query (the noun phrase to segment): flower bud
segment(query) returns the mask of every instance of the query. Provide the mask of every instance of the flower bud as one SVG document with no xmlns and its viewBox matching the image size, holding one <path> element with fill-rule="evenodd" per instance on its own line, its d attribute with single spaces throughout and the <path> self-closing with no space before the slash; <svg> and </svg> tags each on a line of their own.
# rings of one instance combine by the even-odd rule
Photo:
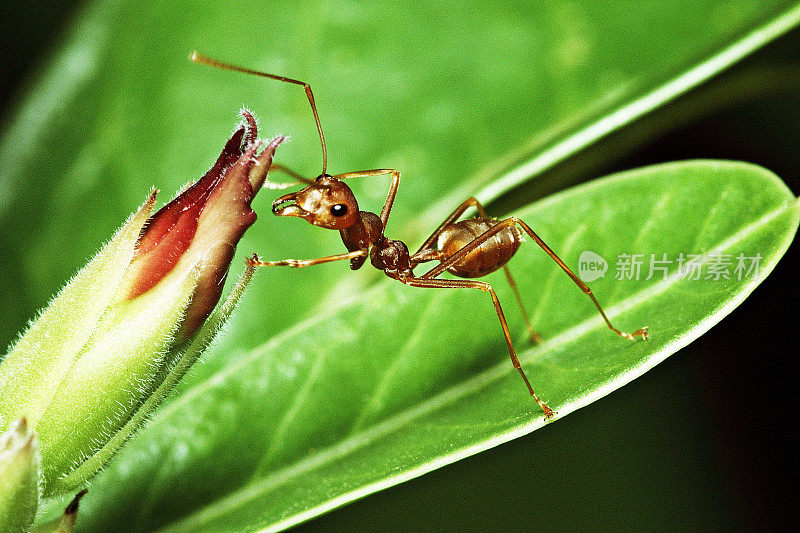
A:
<svg viewBox="0 0 800 533">
<path fill-rule="evenodd" d="M 0 431 L 23 415 L 39 435 L 45 495 L 70 490 L 85 482 L 101 467 L 163 399 L 212 340 L 237 303 L 254 271 L 249 266 L 223 305 L 216 310 L 236 245 L 257 217 L 249 205 L 265 181 L 276 146 L 283 140 L 281 136 L 265 146 L 256 137 L 256 122 L 249 112 L 241 111 L 245 120 L 235 131 L 211 170 L 151 217 L 155 191 L 98 254 L 62 290 L 13 347 L 0 366 Z"/>
<path fill-rule="evenodd" d="M 23 531 L 29 530 L 35 517 L 39 500 L 39 461 L 38 442 L 35 434 L 31 432 L 24 418 L 13 423 L 7 432 L 0 434 L 0 532 Z"/>
</svg>

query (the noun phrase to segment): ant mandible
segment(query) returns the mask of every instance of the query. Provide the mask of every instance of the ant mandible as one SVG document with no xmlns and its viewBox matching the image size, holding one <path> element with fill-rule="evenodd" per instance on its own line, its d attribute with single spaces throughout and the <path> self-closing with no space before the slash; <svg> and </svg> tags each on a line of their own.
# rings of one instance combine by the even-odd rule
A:
<svg viewBox="0 0 800 533">
<path fill-rule="evenodd" d="M 194 52 L 191 61 L 223 69 L 259 76 L 303 86 L 312 109 L 321 142 L 323 161 L 321 174 L 312 181 L 281 165 L 273 164 L 271 169 L 283 171 L 308 186 L 297 192 L 284 195 L 272 202 L 272 210 L 275 215 L 299 217 L 316 226 L 339 231 L 348 253 L 303 260 L 263 261 L 256 258 L 248 260 L 255 266 L 279 266 L 302 267 L 348 259 L 353 270 L 361 268 L 369 256 L 372 265 L 391 278 L 413 287 L 432 288 L 468 288 L 481 290 L 490 294 L 503 331 L 513 365 L 520 373 L 530 393 L 549 419 L 555 414 L 536 394 L 519 362 L 512 343 L 509 328 L 496 293 L 489 283 L 467 279 L 439 279 L 439 275 L 446 271 L 460 278 L 478 278 L 502 268 L 516 298 L 532 340 L 536 343 L 542 339 L 532 328 L 515 282 L 506 264 L 518 250 L 525 232 L 552 258 L 592 301 L 609 328 L 622 337 L 633 341 L 638 336 L 647 339 L 647 328 L 641 328 L 632 333 L 622 332 L 613 326 L 592 292 L 525 222 L 515 217 L 500 220 L 488 217 L 478 199 L 470 197 L 452 212 L 424 242 L 416 253 L 411 254 L 403 242 L 386 238 L 384 232 L 399 185 L 400 173 L 392 169 L 378 169 L 331 175 L 327 173 L 327 147 L 310 85 L 301 81 L 228 64 Z M 380 215 L 360 210 L 354 194 L 342 180 L 360 177 L 371 177 L 391 174 L 391 184 Z M 413 272 L 418 264 L 439 260 L 439 265 L 419 276 Z M 470 206 L 477 209 L 478 217 L 457 221 Z"/>
</svg>

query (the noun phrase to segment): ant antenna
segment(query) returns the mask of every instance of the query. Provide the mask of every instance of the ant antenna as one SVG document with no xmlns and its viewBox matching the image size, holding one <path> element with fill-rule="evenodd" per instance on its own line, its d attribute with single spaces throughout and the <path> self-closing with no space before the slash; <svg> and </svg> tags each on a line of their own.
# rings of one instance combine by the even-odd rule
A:
<svg viewBox="0 0 800 533">
<path fill-rule="evenodd" d="M 312 109 L 319 134 L 322 150 L 323 159 L 322 174 L 326 174 L 327 164 L 327 149 L 321 125 L 312 91 L 310 85 L 304 82 L 286 77 L 271 74 L 234 65 L 217 60 L 201 54 L 197 51 L 193 51 L 190 57 L 190 61 L 222 69 L 269 78 L 275 80 L 291 83 L 303 86 Z"/>
</svg>

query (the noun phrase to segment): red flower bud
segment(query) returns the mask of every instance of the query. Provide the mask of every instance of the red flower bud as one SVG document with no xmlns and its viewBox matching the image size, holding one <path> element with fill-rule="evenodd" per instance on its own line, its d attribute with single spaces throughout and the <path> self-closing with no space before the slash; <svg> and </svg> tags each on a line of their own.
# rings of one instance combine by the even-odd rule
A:
<svg viewBox="0 0 800 533">
<path fill-rule="evenodd" d="M 249 264 L 222 306 L 217 306 L 237 243 L 256 218 L 250 204 L 265 181 L 276 148 L 283 136 L 265 145 L 257 139 L 255 119 L 248 111 L 242 111 L 244 120 L 227 143 L 216 163 L 201 179 L 148 219 L 155 200 L 155 191 L 93 259 L 65 286 L 0 363 L 0 434 L 22 417 L 39 436 L 42 474 L 33 477 L 42 480 L 43 493 L 49 495 L 72 490 L 84 483 L 109 459 L 168 394 L 214 338 L 237 305 L 255 269 Z"/>
<path fill-rule="evenodd" d="M 257 219 L 250 203 L 265 181 L 276 147 L 285 137 L 278 137 L 266 145 L 259 155 L 255 155 L 263 142 L 256 140 L 257 128 L 255 120 L 250 112 L 242 109 L 244 120 L 224 147 L 217 161 L 203 177 L 185 190 L 150 218 L 140 238 L 136 253 L 126 276 L 125 298 L 132 299 L 148 291 L 182 263 L 188 266 L 201 262 L 197 286 L 176 340 L 189 336 L 203 323 L 218 302 L 236 246 L 242 235 Z"/>
</svg>

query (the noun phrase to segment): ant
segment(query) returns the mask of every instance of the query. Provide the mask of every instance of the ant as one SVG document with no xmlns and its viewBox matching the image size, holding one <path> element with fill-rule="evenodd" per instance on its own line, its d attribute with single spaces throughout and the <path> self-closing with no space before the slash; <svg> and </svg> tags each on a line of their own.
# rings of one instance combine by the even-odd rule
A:
<svg viewBox="0 0 800 533">
<path fill-rule="evenodd" d="M 528 225 L 519 218 L 511 217 L 501 220 L 487 216 L 481 203 L 474 197 L 468 198 L 447 217 L 413 255 L 402 241 L 387 239 L 384 232 L 399 185 L 400 172 L 392 169 L 376 169 L 332 175 L 327 173 L 327 148 L 311 87 L 302 81 L 236 66 L 193 52 L 191 61 L 219 68 L 268 78 L 303 86 L 312 109 L 321 142 L 323 161 L 321 174 L 312 181 L 279 164 L 273 164 L 271 169 L 282 171 L 307 186 L 303 190 L 281 196 L 272 203 L 272 212 L 278 216 L 299 217 L 316 226 L 339 231 L 347 253 L 305 260 L 262 261 L 256 257 L 248 260 L 252 266 L 277 266 L 304 267 L 341 260 L 350 260 L 350 268 L 357 271 L 369 258 L 374 267 L 384 272 L 389 277 L 409 286 L 425 288 L 469 288 L 490 293 L 503 332 L 514 368 L 518 370 L 530 393 L 549 419 L 555 414 L 535 393 L 515 353 L 508 325 L 496 293 L 489 283 L 468 279 L 482 277 L 502 268 L 515 296 L 532 340 L 537 343 L 542 339 L 532 328 L 515 281 L 506 264 L 515 254 L 523 240 L 523 231 L 551 257 L 592 301 L 607 325 L 615 334 L 630 340 L 648 337 L 647 327 L 631 333 L 622 332 L 613 326 L 592 292 Z M 344 180 L 372 176 L 391 175 L 391 184 L 380 215 L 360 210 L 355 196 Z M 415 275 L 414 270 L 419 264 L 438 260 L 438 265 L 421 275 Z M 457 221 L 469 207 L 476 207 L 478 217 Z M 462 279 L 441 279 L 437 277 L 446 271 Z M 282 189 L 296 183 L 275 186 Z"/>
</svg>

